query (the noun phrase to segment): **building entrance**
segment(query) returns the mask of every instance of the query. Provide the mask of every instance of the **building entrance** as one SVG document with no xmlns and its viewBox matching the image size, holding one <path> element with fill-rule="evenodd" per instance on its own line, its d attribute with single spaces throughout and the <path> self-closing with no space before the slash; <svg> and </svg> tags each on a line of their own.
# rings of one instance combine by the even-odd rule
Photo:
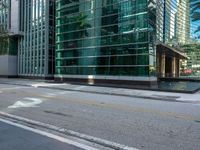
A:
<svg viewBox="0 0 200 150">
<path fill-rule="evenodd" d="M 181 52 L 172 47 L 163 44 L 159 44 L 158 46 L 157 44 L 157 76 L 162 78 L 169 77 L 179 77 L 180 64 L 180 60 L 183 59 L 187 59 L 187 56 L 185 55 Z"/>
</svg>

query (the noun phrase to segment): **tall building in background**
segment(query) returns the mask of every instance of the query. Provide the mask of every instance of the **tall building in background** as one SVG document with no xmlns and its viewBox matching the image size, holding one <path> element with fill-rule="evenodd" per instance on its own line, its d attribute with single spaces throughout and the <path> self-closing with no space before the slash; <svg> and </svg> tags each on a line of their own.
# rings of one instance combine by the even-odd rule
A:
<svg viewBox="0 0 200 150">
<path fill-rule="evenodd" d="M 23 36 L 19 39 L 18 52 L 18 75 L 24 77 L 31 77 L 48 78 L 53 77 L 54 71 L 54 50 L 55 52 L 54 46 L 55 34 L 54 30 L 55 24 L 54 25 L 55 19 L 55 4 L 54 0 L 21 0 L 20 7 L 21 28 L 20 28 L 23 32 Z"/>
<path fill-rule="evenodd" d="M 178 2 L 178 7 L 177 20 L 178 24 L 177 29 L 178 27 L 177 35 L 179 44 L 185 44 L 189 42 L 190 40 L 190 0 L 177 0 Z"/>
<path fill-rule="evenodd" d="M 178 24 L 179 28 L 177 29 L 179 29 L 178 33 L 179 41 L 180 44 L 185 44 L 189 42 L 190 36 L 190 0 L 179 0 L 178 15 Z"/>
<path fill-rule="evenodd" d="M 157 19 L 161 20 L 162 21 L 157 22 L 157 54 L 156 52 L 157 58 L 157 76 L 160 77 L 179 77 L 180 72 L 180 68 L 182 60 L 182 59 L 186 60 L 187 56 L 184 54 L 184 50 L 180 48 L 181 45 L 186 43 L 190 38 L 190 25 L 189 27 L 190 23 L 189 15 L 190 17 L 189 8 L 189 4 L 190 6 L 189 0 L 158 0 L 156 1 L 157 5 Z M 163 38 L 160 38 L 163 33 Z M 163 32 L 160 30 L 163 29 Z M 162 23 L 163 20 L 163 25 Z"/>
<path fill-rule="evenodd" d="M 0 76 L 7 76 L 11 77 L 13 76 L 17 76 L 17 60 L 18 40 L 21 35 L 22 37 L 22 33 L 20 29 L 20 18 L 19 14 L 20 6 L 20 1 L 16 0 L 0 0 L 0 25 L 1 31 L 5 32 L 5 34 L 0 36 L 4 36 L 6 35 L 6 39 L 1 37 L 0 52 Z"/>
<path fill-rule="evenodd" d="M 92 78 L 102 80 L 124 80 L 147 81 L 155 81 L 156 79 L 155 74 L 152 73 L 155 71 L 155 53 L 156 47 L 155 45 L 156 27 L 155 4 L 144 0 L 127 1 L 121 0 L 74 0 L 70 1 L 62 0 L 56 0 L 57 9 L 56 7 L 57 14 L 56 19 L 56 73 L 55 77 L 59 79 L 77 78 L 87 80 L 88 78 Z"/>
<path fill-rule="evenodd" d="M 163 1 L 164 3 L 164 43 L 166 43 L 172 45 L 180 45 L 185 44 L 189 41 L 190 37 L 190 1 L 188 0 L 165 0 Z"/>
</svg>

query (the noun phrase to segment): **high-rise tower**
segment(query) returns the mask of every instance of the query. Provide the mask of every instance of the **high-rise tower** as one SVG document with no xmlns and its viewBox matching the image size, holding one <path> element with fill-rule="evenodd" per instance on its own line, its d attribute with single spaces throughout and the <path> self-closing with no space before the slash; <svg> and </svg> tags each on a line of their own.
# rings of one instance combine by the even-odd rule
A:
<svg viewBox="0 0 200 150">
<path fill-rule="evenodd" d="M 22 23 L 21 28 L 23 31 L 23 37 L 19 38 L 18 63 L 18 76 L 29 77 L 48 78 L 53 77 L 54 71 L 54 43 L 55 37 L 54 26 L 55 8 L 55 4 L 54 0 L 22 0 L 20 4 L 20 15 Z"/>
<path fill-rule="evenodd" d="M 117 79 L 133 80 L 155 81 L 157 78 L 152 77 L 153 72 L 153 68 L 155 68 L 155 44 L 154 42 L 156 34 L 155 35 L 156 30 L 155 26 L 156 18 L 155 14 L 156 8 L 154 3 L 149 4 L 147 0 L 136 0 L 132 1 L 116 0 L 74 0 L 70 1 L 62 0 L 56 0 L 57 9 L 56 7 L 57 14 L 56 19 L 56 34 L 57 38 L 56 43 L 56 78 L 77 78 L 85 80 L 89 78 L 93 78 L 101 80 L 119 80 Z"/>
<path fill-rule="evenodd" d="M 0 37 L 1 42 L 0 49 L 0 76 L 17 76 L 17 58 L 18 42 L 18 38 L 23 35 L 20 29 L 20 14 L 19 16 L 20 5 L 21 1 L 15 0 L 1 0 L 0 3 L 0 26 L 1 30 Z"/>
</svg>

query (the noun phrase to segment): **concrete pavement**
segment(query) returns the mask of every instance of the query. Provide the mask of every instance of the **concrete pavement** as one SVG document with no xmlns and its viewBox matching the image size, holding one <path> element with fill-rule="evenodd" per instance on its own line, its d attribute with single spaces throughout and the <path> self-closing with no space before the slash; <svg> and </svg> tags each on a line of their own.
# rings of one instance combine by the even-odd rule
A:
<svg viewBox="0 0 200 150">
<path fill-rule="evenodd" d="M 54 83 L 53 81 L 50 83 L 45 82 L 47 81 L 41 80 L 36 80 L 18 79 L 14 79 L 0 78 L 0 83 L 15 85 L 29 86 L 34 87 L 39 87 L 44 88 L 55 89 L 67 91 L 74 91 L 91 93 L 102 94 L 131 97 L 144 98 L 156 100 L 175 101 L 190 103 L 200 103 L 200 92 L 197 92 L 193 94 L 177 93 L 167 92 L 163 92 L 147 90 L 139 90 L 131 89 L 119 88 L 105 87 L 95 86 L 79 85 L 75 84 L 59 83 Z"/>
</svg>

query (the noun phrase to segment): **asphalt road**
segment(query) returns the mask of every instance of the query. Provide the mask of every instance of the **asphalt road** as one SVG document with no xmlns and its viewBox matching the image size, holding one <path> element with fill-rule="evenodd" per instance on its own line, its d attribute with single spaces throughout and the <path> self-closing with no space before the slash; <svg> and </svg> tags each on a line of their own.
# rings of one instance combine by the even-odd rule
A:
<svg viewBox="0 0 200 150">
<path fill-rule="evenodd" d="M 83 150 L 79 148 L 53 139 L 49 138 L 21 128 L 5 123 L 0 121 L 0 149 L 3 150 Z"/>
<path fill-rule="evenodd" d="M 38 88 L 8 85 L 4 84 L 0 84 L 0 111 L 12 114 L 34 120 L 54 125 L 81 133 L 107 140 L 144 150 L 200 150 L 200 104 L 194 103 L 188 103 L 172 102 L 144 99 L 123 97 L 117 96 L 84 93 L 78 92 L 54 90 L 42 88 Z"/>
</svg>

